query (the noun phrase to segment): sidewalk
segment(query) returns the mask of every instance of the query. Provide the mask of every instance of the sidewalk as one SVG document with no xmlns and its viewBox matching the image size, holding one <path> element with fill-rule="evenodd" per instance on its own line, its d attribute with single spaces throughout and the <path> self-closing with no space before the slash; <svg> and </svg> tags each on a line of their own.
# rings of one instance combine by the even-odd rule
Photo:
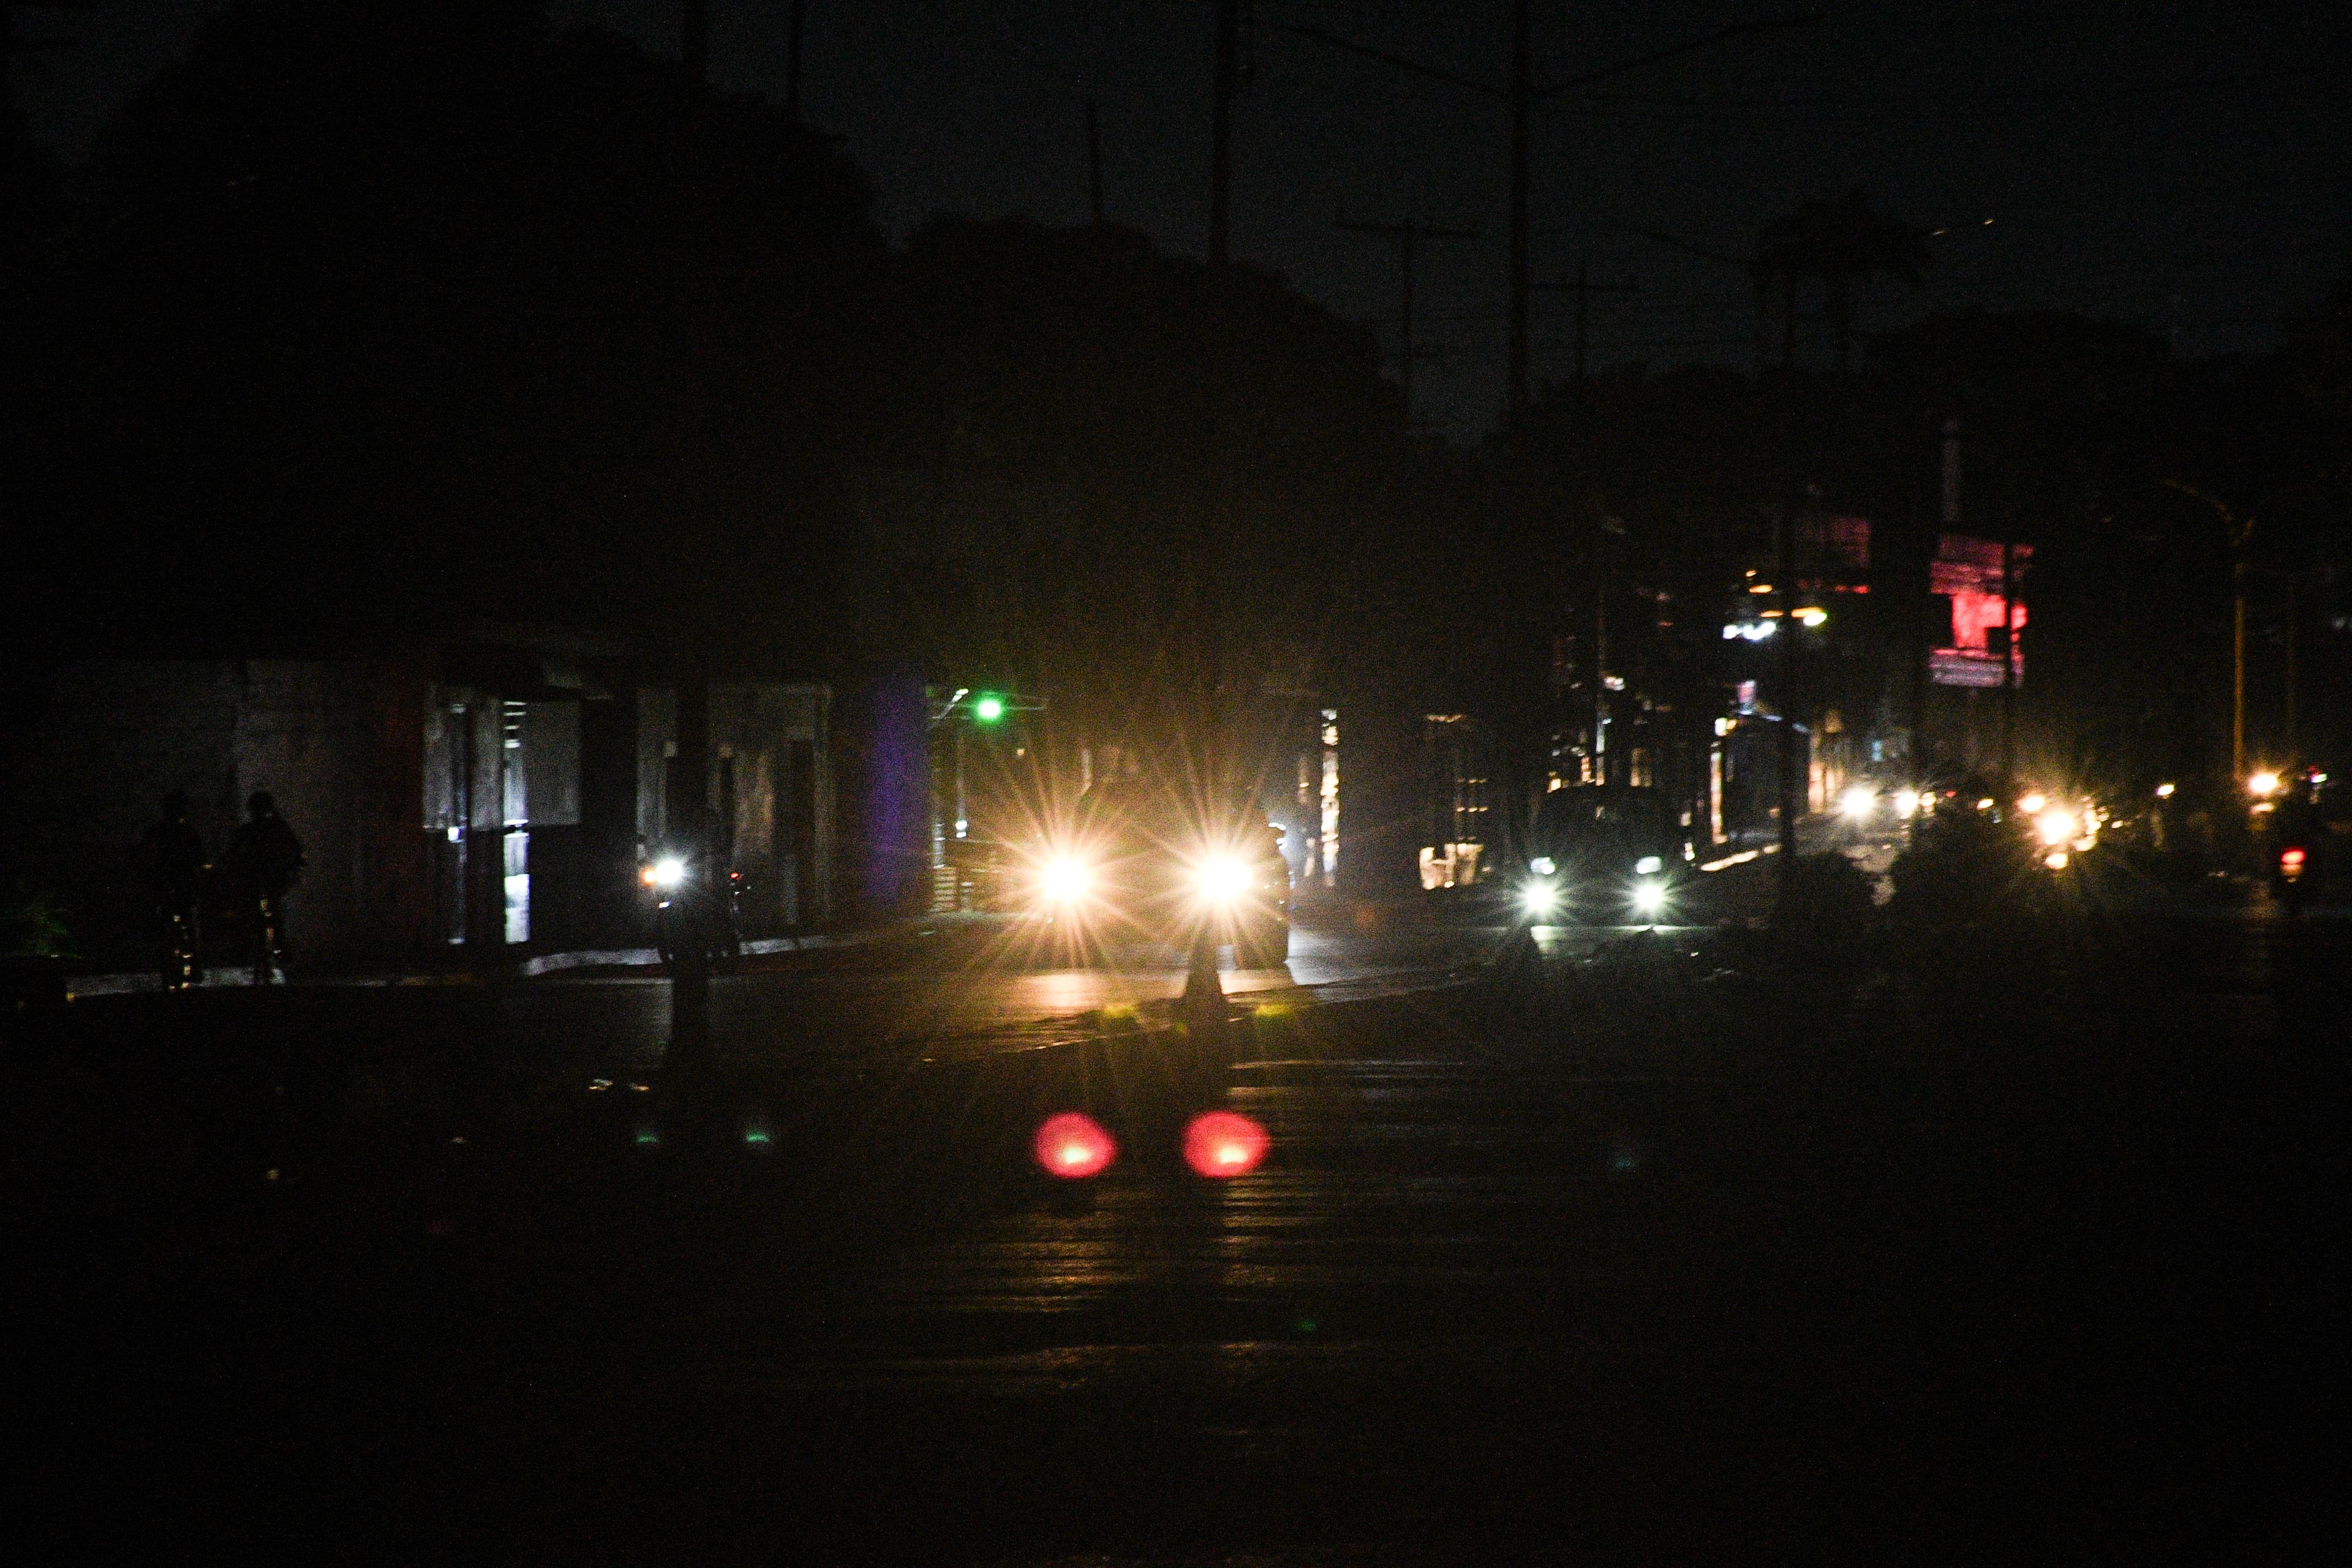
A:
<svg viewBox="0 0 2352 1568">
<path fill-rule="evenodd" d="M 583 950 L 535 954 L 513 963 L 507 976 L 519 981 L 583 970 L 659 970 L 663 967 L 656 948 Z M 280 973 L 279 984 L 299 987 L 341 987 L 352 988 L 481 984 L 482 976 L 459 968 L 442 972 L 381 970 L 344 971 L 326 973 Z M 746 957 L 832 951 L 865 945 L 911 932 L 908 927 L 887 926 L 853 931 L 754 940 L 743 944 Z M 160 993 L 161 978 L 152 972 L 68 975 L 67 987 L 68 997 Z M 254 989 L 249 965 L 210 967 L 203 971 L 202 989 Z"/>
</svg>

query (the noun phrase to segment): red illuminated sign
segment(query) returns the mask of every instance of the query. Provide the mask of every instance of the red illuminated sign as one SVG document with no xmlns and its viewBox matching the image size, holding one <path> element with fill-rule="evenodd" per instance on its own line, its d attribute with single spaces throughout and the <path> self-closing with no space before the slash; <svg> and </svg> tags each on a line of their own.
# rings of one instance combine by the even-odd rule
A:
<svg viewBox="0 0 2352 1568">
<path fill-rule="evenodd" d="M 1931 564 L 1931 592 L 1951 599 L 1952 645 L 1931 651 L 1930 678 L 1939 685 L 1995 689 L 2002 684 L 2001 658 L 1996 646 L 2007 643 L 2011 684 L 2022 684 L 2021 632 L 2029 621 L 2023 598 L 2005 598 L 2005 591 L 2020 587 L 2032 553 L 2031 545 L 2003 546 L 2000 542 L 1956 534 L 1942 535 L 1937 558 Z"/>
</svg>

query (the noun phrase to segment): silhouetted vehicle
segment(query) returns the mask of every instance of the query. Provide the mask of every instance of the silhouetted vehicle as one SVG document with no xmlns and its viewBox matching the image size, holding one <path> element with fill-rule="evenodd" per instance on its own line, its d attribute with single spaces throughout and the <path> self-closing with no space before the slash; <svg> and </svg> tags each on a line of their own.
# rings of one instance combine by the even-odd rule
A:
<svg viewBox="0 0 2352 1568">
<path fill-rule="evenodd" d="M 1144 781 L 1099 781 L 1078 798 L 1069 826 L 1034 847 L 1019 876 L 1020 895 L 1029 914 L 1067 928 L 1072 938 L 1097 941 L 1139 936 L 1189 953 L 1203 940 L 1217 947 L 1231 942 L 1238 968 L 1272 968 L 1288 958 L 1290 882 L 1278 827 L 1248 798 L 1197 802 Z"/>
<path fill-rule="evenodd" d="M 720 973 L 731 972 L 740 957 L 743 944 L 740 902 L 747 885 L 741 872 L 731 868 L 718 876 L 695 876 L 692 858 L 680 851 L 667 850 L 641 858 L 640 881 L 656 894 L 656 951 L 664 966 L 675 969 L 679 954 L 699 942 L 705 959 Z"/>
<path fill-rule="evenodd" d="M 194 823 L 193 806 L 185 792 L 174 789 L 163 797 L 159 818 L 142 836 L 140 847 L 141 873 L 153 900 L 160 980 L 166 990 L 186 989 L 199 983 L 202 972 L 199 956 L 200 910 L 206 874 L 210 868 L 201 834 Z"/>
<path fill-rule="evenodd" d="M 1528 878 L 1520 891 L 1524 914 L 1537 921 L 1569 919 L 1605 921 L 1654 920 L 1670 907 L 1675 886 L 1686 869 L 1685 836 L 1670 802 L 1654 788 L 1614 784 L 1577 786 L 1546 794 L 1538 806 L 1530 839 Z"/>
<path fill-rule="evenodd" d="M 2325 892 L 2340 854 L 2344 838 L 2352 835 L 2352 816 L 2325 773 L 2313 771 L 2299 778 L 2271 815 L 2267 874 L 2273 892 L 2289 914 L 2300 914 L 2305 906 Z"/>
<path fill-rule="evenodd" d="M 275 984 L 284 968 L 284 901 L 307 862 L 300 843 L 278 812 L 269 793 L 257 790 L 247 800 L 247 818 L 232 838 L 223 861 L 229 890 L 249 924 L 247 943 L 256 984 Z"/>
</svg>

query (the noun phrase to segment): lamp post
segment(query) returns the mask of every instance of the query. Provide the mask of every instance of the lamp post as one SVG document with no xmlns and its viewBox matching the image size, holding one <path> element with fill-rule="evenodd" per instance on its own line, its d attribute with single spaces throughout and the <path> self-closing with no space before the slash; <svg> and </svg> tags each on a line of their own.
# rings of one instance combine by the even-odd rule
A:
<svg viewBox="0 0 2352 1568">
<path fill-rule="evenodd" d="M 2241 521 L 2228 506 L 2197 488 L 2179 480 L 2165 479 L 2166 487 L 2212 507 L 2225 527 L 2231 552 L 2231 576 L 2232 605 L 2232 705 L 2231 768 L 2231 786 L 2233 790 L 2244 783 L 2245 689 L 2245 550 L 2254 526 L 2251 518 Z"/>
</svg>

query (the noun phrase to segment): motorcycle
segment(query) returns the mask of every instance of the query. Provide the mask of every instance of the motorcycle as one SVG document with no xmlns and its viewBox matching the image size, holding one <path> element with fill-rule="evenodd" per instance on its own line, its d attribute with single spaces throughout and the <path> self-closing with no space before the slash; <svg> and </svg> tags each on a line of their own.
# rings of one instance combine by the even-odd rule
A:
<svg viewBox="0 0 2352 1568">
<path fill-rule="evenodd" d="M 679 953 L 698 945 L 707 963 L 718 973 L 732 973 L 741 955 L 743 945 L 740 903 L 747 886 L 741 871 L 730 868 L 721 879 L 693 875 L 695 868 L 689 857 L 667 851 L 645 861 L 640 869 L 641 883 L 656 893 L 656 950 L 665 967 L 676 972 Z"/>
<path fill-rule="evenodd" d="M 2291 841 L 2280 847 L 2273 870 L 2273 891 L 2289 916 L 2300 914 L 2315 884 L 2317 866 L 2310 848 L 2300 841 Z"/>
</svg>

